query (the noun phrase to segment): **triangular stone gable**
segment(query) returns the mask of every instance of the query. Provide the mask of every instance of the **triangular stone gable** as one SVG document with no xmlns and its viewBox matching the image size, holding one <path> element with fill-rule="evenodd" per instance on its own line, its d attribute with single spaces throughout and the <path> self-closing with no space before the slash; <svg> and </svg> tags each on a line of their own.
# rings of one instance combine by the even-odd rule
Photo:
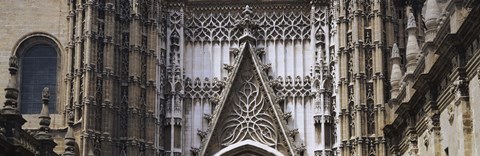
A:
<svg viewBox="0 0 480 156">
<path fill-rule="evenodd" d="M 215 153 L 228 146 L 244 140 L 252 140 L 271 147 L 286 155 L 296 155 L 293 143 L 288 135 L 288 131 L 285 122 L 282 117 L 283 114 L 277 101 L 278 97 L 274 94 L 273 90 L 269 84 L 266 73 L 264 71 L 265 65 L 263 65 L 256 53 L 252 45 L 253 41 L 244 41 L 240 47 L 240 52 L 236 57 L 234 65 L 227 80 L 225 88 L 218 99 L 211 100 L 217 102 L 212 118 L 212 121 L 206 137 L 202 145 L 202 149 L 200 155 L 214 155 Z"/>
</svg>

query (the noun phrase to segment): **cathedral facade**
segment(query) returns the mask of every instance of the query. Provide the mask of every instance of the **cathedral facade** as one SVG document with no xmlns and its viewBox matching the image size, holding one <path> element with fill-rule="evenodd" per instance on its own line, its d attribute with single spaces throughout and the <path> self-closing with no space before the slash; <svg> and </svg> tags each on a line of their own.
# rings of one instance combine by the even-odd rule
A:
<svg viewBox="0 0 480 156">
<path fill-rule="evenodd" d="M 242 1 L 220 0 L 70 0 L 17 1 L 5 0 L 0 2 L 0 69 L 8 70 L 10 56 L 18 57 L 18 75 L 12 79 L 18 84 L 18 105 L 9 106 L 19 111 L 26 120 L 22 128 L 38 134 L 38 124 L 49 115 L 51 124 L 46 127 L 57 145 L 54 150 L 59 154 L 70 155 L 172 156 L 269 155 L 330 156 L 344 155 L 357 156 L 418 155 L 480 155 L 480 98 L 476 95 L 480 90 L 480 1 L 476 0 L 246 0 Z M 44 87 L 50 87 L 50 103 L 42 110 L 41 94 Z M 0 77 L 5 80 L 11 77 L 8 72 L 0 72 Z M 0 85 L 7 86 L 7 81 L 0 81 Z"/>
</svg>

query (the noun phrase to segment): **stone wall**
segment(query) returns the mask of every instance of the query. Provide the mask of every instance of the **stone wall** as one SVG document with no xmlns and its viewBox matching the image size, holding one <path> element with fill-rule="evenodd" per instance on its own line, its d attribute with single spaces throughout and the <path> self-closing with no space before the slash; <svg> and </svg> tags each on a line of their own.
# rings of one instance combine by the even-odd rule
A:
<svg viewBox="0 0 480 156">
<path fill-rule="evenodd" d="M 68 22 L 66 18 L 68 13 L 67 1 L 49 0 L 27 0 L 23 1 L 11 0 L 2 0 L 0 3 L 0 70 L 0 89 L 0 95 L 4 95 L 5 93 L 3 89 L 7 85 L 9 74 L 7 70 L 8 68 L 8 58 L 13 54 L 15 49 L 21 44 L 21 41 L 26 39 L 30 36 L 38 34 L 42 34 L 42 36 L 49 36 L 55 41 L 61 43 L 58 46 L 61 50 L 59 57 L 62 61 L 66 55 L 61 54 L 65 52 L 64 48 L 67 44 L 67 30 Z M 38 119 L 35 117 L 28 117 L 28 115 L 24 115 L 29 122 L 39 123 L 29 119 Z M 27 124 L 27 128 L 33 128 L 28 125 L 37 126 L 38 124 Z M 57 106 L 58 110 L 57 112 L 62 112 L 62 107 Z M 63 82 L 63 78 L 57 78 L 58 82 Z M 57 103 L 61 103 L 60 97 L 57 98 Z M 39 106 L 41 103 L 41 98 L 39 92 Z M 52 128 L 57 128 L 56 124 L 52 124 Z M 58 70 L 59 76 L 64 75 Z M 3 99 L 1 104 L 3 107 Z"/>
<path fill-rule="evenodd" d="M 51 0 L 2 0 L 0 3 L 0 84 L 0 96 L 6 95 L 3 89 L 7 86 L 9 75 L 8 70 L 8 65 L 9 57 L 13 54 L 15 50 L 23 41 L 29 37 L 38 35 L 43 36 L 47 36 L 59 44 L 60 53 L 59 58 L 64 61 L 64 48 L 67 44 L 68 23 L 67 18 L 68 10 L 67 1 Z M 63 115 L 60 113 L 64 110 L 62 106 L 57 106 L 57 111 L 61 114 L 51 114 L 52 120 L 50 128 L 55 129 L 61 129 L 65 128 L 63 121 Z M 23 126 L 26 129 L 37 129 L 39 126 L 39 122 L 38 115 L 23 115 L 28 122 Z M 58 145 L 55 150 L 58 152 L 63 151 L 63 133 L 59 135 L 56 135 L 55 139 Z M 58 87 L 60 93 L 61 86 L 63 81 L 63 77 L 58 77 L 56 81 L 60 82 Z M 57 96 L 57 104 L 62 104 L 62 96 Z M 41 105 L 41 93 L 39 93 L 38 104 Z M 64 75 L 60 70 L 57 72 L 59 76 Z M 3 107 L 4 98 L 1 101 L 0 107 Z"/>
</svg>

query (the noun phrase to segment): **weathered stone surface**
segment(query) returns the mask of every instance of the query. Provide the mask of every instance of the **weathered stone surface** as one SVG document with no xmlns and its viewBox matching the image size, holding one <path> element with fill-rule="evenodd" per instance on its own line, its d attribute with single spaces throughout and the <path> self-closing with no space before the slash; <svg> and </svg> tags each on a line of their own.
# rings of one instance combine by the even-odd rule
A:
<svg viewBox="0 0 480 156">
<path fill-rule="evenodd" d="M 209 148 L 231 154 L 238 152 L 237 146 L 248 146 L 248 152 L 261 152 L 258 144 L 271 145 L 266 154 L 318 155 L 447 155 L 480 155 L 480 127 L 478 123 L 480 107 L 480 97 L 474 95 L 480 91 L 479 79 L 480 19 L 480 3 L 475 1 L 426 0 L 424 4 L 414 1 L 405 4 L 395 0 L 377 1 L 373 0 L 357 1 L 294 0 L 222 1 L 200 0 L 177 1 L 150 0 L 117 1 L 1 0 L 0 5 L 0 71 L 0 79 L 5 80 L 10 76 L 8 72 L 8 58 L 13 54 L 21 59 L 19 46 L 34 36 L 52 40 L 58 47 L 58 81 L 56 101 L 57 113 L 51 113 L 51 134 L 57 144 L 55 151 L 62 154 L 65 148 L 64 137 L 67 130 L 67 114 L 71 114 L 73 122 L 70 127 L 80 155 L 157 155 L 161 153 L 172 155 L 197 155 Z M 243 76 L 235 71 L 242 61 L 242 47 L 247 46 L 258 61 L 244 66 L 258 71 L 255 76 L 255 89 L 265 100 L 274 104 L 258 112 L 280 111 L 266 119 L 249 114 L 242 116 L 238 114 L 249 112 L 232 105 L 245 102 L 234 101 L 242 94 L 251 91 L 236 92 L 240 85 L 233 79 Z M 246 124 L 246 133 L 224 134 L 224 123 Z M 26 120 L 23 129 L 38 130 L 39 114 L 23 114 Z M 269 127 L 261 132 L 249 128 L 257 126 Z M 71 155 L 72 138 L 69 134 L 68 151 Z M 224 136 L 239 136 L 225 143 Z M 228 118 L 233 111 L 240 122 Z M 0 81 L 0 86 L 6 86 L 8 81 Z M 266 122 L 249 122 L 253 118 Z M 256 142 L 237 145 L 246 140 Z M 268 126 L 274 119 L 280 122 Z"/>
</svg>

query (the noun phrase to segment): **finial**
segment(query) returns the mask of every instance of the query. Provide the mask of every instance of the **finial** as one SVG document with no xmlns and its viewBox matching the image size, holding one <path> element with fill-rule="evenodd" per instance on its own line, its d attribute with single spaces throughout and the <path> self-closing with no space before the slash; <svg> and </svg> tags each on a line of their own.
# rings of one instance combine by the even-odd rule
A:
<svg viewBox="0 0 480 156">
<path fill-rule="evenodd" d="M 243 41 L 254 41 L 257 39 L 253 36 L 255 29 L 257 29 L 258 28 L 257 21 L 253 20 L 253 12 L 250 6 L 246 4 L 245 9 L 242 13 L 242 19 L 237 22 L 236 27 L 242 31 L 243 31 L 243 33 L 241 37 L 238 39 L 242 42 Z"/>
<path fill-rule="evenodd" d="M 394 58 L 400 58 L 399 49 L 397 43 L 394 43 L 392 49 L 391 56 L 392 60 Z"/>
<path fill-rule="evenodd" d="M 37 138 L 47 139 L 51 138 L 51 135 L 49 134 L 50 128 L 49 129 L 50 121 L 49 112 L 48 108 L 49 100 L 49 88 L 47 87 L 45 87 L 42 92 L 42 103 L 43 101 L 41 112 L 39 117 L 40 121 L 39 126 L 40 124 L 39 133 L 37 134 Z"/>
<path fill-rule="evenodd" d="M 50 96 L 49 89 L 50 88 L 46 87 L 42 90 L 42 100 L 46 99 L 47 100 L 48 100 Z"/>
<path fill-rule="evenodd" d="M 408 15 L 408 18 L 407 29 L 416 28 L 416 23 L 415 19 L 414 14 L 410 12 Z"/>
<path fill-rule="evenodd" d="M 10 68 L 13 68 L 17 69 L 18 67 L 18 60 L 16 56 L 12 56 L 9 58 L 9 62 Z"/>
<path fill-rule="evenodd" d="M 6 88 L 5 89 L 6 93 L 5 96 L 6 100 L 4 104 L 3 113 L 14 114 L 19 114 L 19 112 L 17 109 L 17 105 L 18 105 L 17 101 L 18 97 L 17 80 L 18 62 L 17 58 L 15 56 L 11 56 L 9 59 L 9 69 L 11 76 L 8 83 Z"/>
</svg>

